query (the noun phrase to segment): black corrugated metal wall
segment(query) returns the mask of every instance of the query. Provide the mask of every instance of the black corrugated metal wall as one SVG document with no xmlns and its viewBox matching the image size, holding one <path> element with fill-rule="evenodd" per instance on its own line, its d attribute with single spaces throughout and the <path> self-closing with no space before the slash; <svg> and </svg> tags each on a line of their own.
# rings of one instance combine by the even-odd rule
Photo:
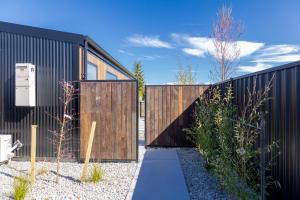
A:
<svg viewBox="0 0 300 200">
<path fill-rule="evenodd" d="M 0 134 L 12 134 L 14 140 L 19 139 L 24 145 L 17 155 L 24 158 L 30 156 L 30 131 L 32 123 L 39 126 L 37 130 L 37 157 L 55 157 L 55 151 L 52 139 L 52 135 L 49 131 L 57 128 L 57 124 L 55 120 L 47 115 L 46 112 L 53 115 L 62 113 L 62 106 L 59 100 L 59 96 L 63 93 L 59 85 L 59 81 L 66 80 L 76 80 L 75 78 L 78 74 L 75 69 L 77 64 L 79 44 L 63 41 L 55 40 L 5 32 L 0 32 Z M 15 107 L 15 63 L 31 63 L 36 65 L 37 93 L 36 91 L 37 101 L 37 106 L 32 108 L 28 107 Z M 69 146 L 72 152 L 73 158 L 78 156 L 79 139 L 79 135 L 78 131 L 74 131 L 74 136 Z M 75 108 L 77 103 L 73 103 L 72 107 Z"/>
<path fill-rule="evenodd" d="M 247 88 L 252 87 L 256 76 L 257 89 L 264 87 L 267 82 L 275 75 L 273 82 L 273 86 L 270 95 L 271 98 L 265 107 L 269 114 L 267 115 L 266 124 L 267 133 L 266 133 L 267 141 L 279 141 L 281 155 L 276 160 L 276 165 L 272 167 L 272 174 L 275 180 L 279 181 L 282 187 L 272 191 L 271 199 L 300 199 L 300 123 L 300 62 L 296 62 L 291 64 L 252 74 L 230 80 L 216 85 L 219 85 L 222 91 L 224 91 L 225 86 L 231 83 L 233 87 L 234 95 L 234 102 L 239 110 L 244 107 L 245 98 L 247 98 Z"/>
</svg>

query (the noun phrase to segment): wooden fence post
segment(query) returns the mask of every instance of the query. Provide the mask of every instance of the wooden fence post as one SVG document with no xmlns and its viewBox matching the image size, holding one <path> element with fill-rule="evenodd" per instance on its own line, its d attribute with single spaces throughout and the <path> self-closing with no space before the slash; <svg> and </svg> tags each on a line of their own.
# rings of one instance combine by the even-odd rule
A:
<svg viewBox="0 0 300 200">
<path fill-rule="evenodd" d="M 81 181 L 82 182 L 86 180 L 86 176 L 88 167 L 88 165 L 90 158 L 91 151 L 93 142 L 95 129 L 96 125 L 96 121 L 93 121 L 92 124 L 91 131 L 89 137 L 86 153 L 84 166 L 83 169 L 82 174 L 80 179 Z"/>
<path fill-rule="evenodd" d="M 35 166 L 36 160 L 36 130 L 38 126 L 36 125 L 32 125 L 31 128 L 31 182 L 34 183 L 36 179 L 36 170 Z"/>
<path fill-rule="evenodd" d="M 266 190 L 265 181 L 265 145 L 266 147 L 265 142 L 266 132 L 265 125 L 265 121 L 264 117 L 261 121 L 260 128 L 261 128 L 260 141 L 260 147 L 261 151 L 260 158 L 261 178 L 260 184 L 261 190 L 261 200 L 265 200 L 265 188 Z"/>
</svg>

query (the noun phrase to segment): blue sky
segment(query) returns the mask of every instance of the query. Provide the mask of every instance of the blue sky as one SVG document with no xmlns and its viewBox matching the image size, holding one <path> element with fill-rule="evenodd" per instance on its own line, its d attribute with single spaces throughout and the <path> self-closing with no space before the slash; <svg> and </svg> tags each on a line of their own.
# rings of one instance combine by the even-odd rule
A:
<svg viewBox="0 0 300 200">
<path fill-rule="evenodd" d="M 244 31 L 239 40 L 241 54 L 235 76 L 298 60 L 300 60 L 300 0 L 237 0 L 233 1 L 209 0 L 106 0 L 97 1 L 61 0 L 42 1 L 26 0 L 0 0 L 0 21 L 4 21 L 89 35 L 122 64 L 132 71 L 134 61 L 138 60 L 142 62 L 147 84 L 160 84 L 174 82 L 179 63 L 186 65 L 190 64 L 197 75 L 197 82 L 209 82 L 209 71 L 213 69 L 212 58 L 207 54 L 211 51 L 210 44 L 210 37 L 213 19 L 216 19 L 216 12 L 223 3 L 232 6 L 234 18 L 242 21 L 244 25 Z"/>
</svg>

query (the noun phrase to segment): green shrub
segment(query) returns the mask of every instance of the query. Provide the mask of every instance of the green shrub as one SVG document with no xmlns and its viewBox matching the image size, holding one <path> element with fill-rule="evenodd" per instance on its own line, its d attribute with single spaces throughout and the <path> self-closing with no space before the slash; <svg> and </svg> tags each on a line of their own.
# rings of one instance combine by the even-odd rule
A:
<svg viewBox="0 0 300 200">
<path fill-rule="evenodd" d="M 194 142 L 198 149 L 199 149 L 206 159 L 206 167 L 210 168 L 212 161 L 216 155 L 218 150 L 218 142 L 216 130 L 216 126 L 215 122 L 216 112 L 218 108 L 221 95 L 218 87 L 214 89 L 209 91 L 209 94 L 206 96 L 200 96 L 200 100 L 196 103 L 196 107 L 194 113 L 194 126 L 190 129 L 185 129 L 189 138 Z"/>
<path fill-rule="evenodd" d="M 103 172 L 100 166 L 101 165 L 95 164 L 93 164 L 92 169 L 91 168 L 88 174 L 88 177 L 84 180 L 82 181 L 84 182 L 88 182 L 97 183 L 101 181 L 103 176 Z"/>
<path fill-rule="evenodd" d="M 256 90 L 256 80 L 254 80 L 253 88 L 248 89 L 247 97 L 244 101 L 244 106 L 238 111 L 232 103 L 233 97 L 233 91 L 231 85 L 227 87 L 224 95 L 222 96 L 218 87 L 209 90 L 205 95 L 200 97 L 194 112 L 194 123 L 192 128 L 185 130 L 188 136 L 195 144 L 206 159 L 206 168 L 219 178 L 221 184 L 224 189 L 239 199 L 259 199 L 260 189 L 260 159 L 261 149 L 257 147 L 257 142 L 261 132 L 259 128 L 259 123 L 266 113 L 262 109 L 266 101 L 269 101 L 268 94 L 270 90 L 272 80 L 265 85 L 261 90 Z M 279 145 L 274 141 L 265 147 L 266 152 L 272 152 Z M 267 177 L 268 182 L 265 184 L 270 185 L 271 181 L 274 182 L 271 177 Z M 271 165 L 269 161 L 267 168 Z M 270 155 L 271 161 L 274 160 Z"/>
<path fill-rule="evenodd" d="M 21 200 L 25 199 L 25 198 L 29 191 L 30 187 L 30 181 L 25 177 L 16 177 L 14 178 L 13 189 L 13 194 L 12 194 L 14 199 L 17 200 Z"/>
</svg>

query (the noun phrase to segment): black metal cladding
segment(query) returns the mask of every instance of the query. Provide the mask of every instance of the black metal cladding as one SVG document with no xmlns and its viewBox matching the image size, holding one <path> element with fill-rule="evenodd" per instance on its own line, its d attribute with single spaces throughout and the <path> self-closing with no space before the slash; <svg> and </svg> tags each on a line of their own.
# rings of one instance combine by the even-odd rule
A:
<svg viewBox="0 0 300 200">
<path fill-rule="evenodd" d="M 13 134 L 13 140 L 19 139 L 24 145 L 16 155 L 23 158 L 30 156 L 31 124 L 38 124 L 37 135 L 37 157 L 55 157 L 55 151 L 52 139 L 52 135 L 49 130 L 57 129 L 57 122 L 46 113 L 53 115 L 62 114 L 62 105 L 59 99 L 62 93 L 62 91 L 59 85 L 59 81 L 66 80 L 75 80 L 78 75 L 78 58 L 79 45 L 70 41 L 66 41 L 50 39 L 34 36 L 6 32 L 0 30 L 0 134 Z M 37 80 L 36 87 L 37 107 L 15 107 L 15 63 L 31 63 L 36 65 L 36 78 Z M 74 131 L 74 136 L 69 146 L 73 153 L 72 157 L 78 157 L 79 135 L 78 131 Z M 77 103 L 73 103 L 72 107 L 76 112 Z"/>
<path fill-rule="evenodd" d="M 263 88 L 268 81 L 275 75 L 273 82 L 273 86 L 270 95 L 271 98 L 264 108 L 269 112 L 266 119 L 266 138 L 268 142 L 275 141 L 279 141 L 281 155 L 276 158 L 276 165 L 273 166 L 271 172 L 275 180 L 279 181 L 282 187 L 269 192 L 271 193 L 270 199 L 300 199 L 300 123 L 300 62 L 297 62 L 289 64 L 240 77 L 220 83 L 214 84 L 220 86 L 222 92 L 226 86 L 231 83 L 233 87 L 234 95 L 234 103 L 237 107 L 239 109 L 243 108 L 245 100 L 247 97 L 247 88 L 252 87 L 254 82 L 254 78 L 256 77 L 257 90 Z"/>
</svg>

